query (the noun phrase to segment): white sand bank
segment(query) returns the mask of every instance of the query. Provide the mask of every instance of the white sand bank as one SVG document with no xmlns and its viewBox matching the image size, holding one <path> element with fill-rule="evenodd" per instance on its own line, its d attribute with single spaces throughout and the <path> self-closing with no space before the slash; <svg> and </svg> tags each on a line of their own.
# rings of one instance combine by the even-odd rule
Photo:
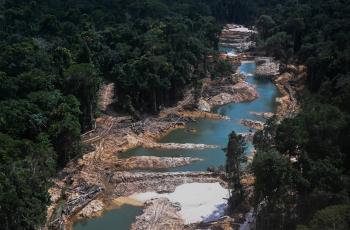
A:
<svg viewBox="0 0 350 230">
<path fill-rule="evenodd" d="M 229 57 L 234 57 L 238 55 L 233 51 L 231 51 L 227 53 L 228 58 Z"/>
<path fill-rule="evenodd" d="M 181 211 L 179 212 L 186 224 L 194 223 L 202 221 L 208 221 L 217 219 L 221 217 L 224 213 L 225 209 L 227 206 L 227 198 L 229 197 L 229 193 L 227 189 L 223 188 L 219 183 L 191 183 L 189 184 L 185 184 L 178 186 L 174 192 L 172 193 L 159 194 L 154 192 L 150 192 L 138 194 L 133 194 L 130 198 L 144 202 L 151 199 L 164 197 L 169 199 L 172 203 L 179 203 L 181 206 Z"/>
<path fill-rule="evenodd" d="M 235 28 L 230 28 L 229 31 L 239 32 L 248 33 L 257 33 L 256 31 L 248 29 L 249 28 L 243 27 L 239 27 Z"/>
</svg>

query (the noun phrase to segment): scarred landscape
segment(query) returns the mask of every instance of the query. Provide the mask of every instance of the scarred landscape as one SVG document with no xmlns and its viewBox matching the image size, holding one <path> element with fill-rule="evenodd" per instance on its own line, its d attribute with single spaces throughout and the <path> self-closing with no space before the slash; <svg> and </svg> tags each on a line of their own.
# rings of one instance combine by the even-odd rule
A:
<svg viewBox="0 0 350 230">
<path fill-rule="evenodd" d="M 199 101 L 195 110 L 185 110 L 186 106 L 194 104 L 193 92 L 189 91 L 183 100 L 174 107 L 164 109 L 159 116 L 148 117 L 141 121 L 133 123 L 130 118 L 108 115 L 108 103 L 113 102 L 113 94 L 108 92 L 114 86 L 108 85 L 101 88 L 99 103 L 101 110 L 105 110 L 107 114 L 96 120 L 96 130 L 84 135 L 83 142 L 92 145 L 94 150 L 73 162 L 61 173 L 66 174 L 65 178 L 56 180 L 56 186 L 50 189 L 53 205 L 50 209 L 53 217 L 49 218 L 49 226 L 64 225 L 69 229 L 72 225 L 72 220 L 99 216 L 112 207 L 116 208 L 114 200 L 124 200 L 129 204 L 131 199 L 136 200 L 137 195 L 127 199 L 128 196 L 139 193 L 152 192 L 173 193 L 178 186 L 185 184 L 197 183 L 210 186 L 211 183 L 218 183 L 227 189 L 228 185 L 226 175 L 222 172 L 216 173 L 200 172 L 166 173 L 147 172 L 127 172 L 136 169 L 158 169 L 184 166 L 204 159 L 187 157 L 166 157 L 138 156 L 122 159 L 118 159 L 118 153 L 140 146 L 146 149 L 181 150 L 195 150 L 219 148 L 219 146 L 207 144 L 179 143 L 156 143 L 160 139 L 176 129 L 186 129 L 186 122 L 201 119 L 231 119 L 219 114 L 211 113 L 211 108 L 227 104 L 247 102 L 257 99 L 259 95 L 254 86 L 245 81 L 246 76 L 237 69 L 235 73 L 227 78 L 219 81 L 206 80 L 203 86 L 203 97 Z M 140 201 L 130 202 L 139 205 L 145 202 L 144 213 L 133 222 L 132 229 L 184 229 L 186 222 L 179 213 L 186 207 L 178 206 L 166 198 L 158 198 L 156 194 Z M 282 119 L 297 112 L 297 102 L 294 97 L 297 89 L 288 85 L 288 81 L 279 79 L 284 74 L 269 75 L 270 69 L 264 68 L 268 75 L 281 93 L 281 97 L 276 98 L 277 104 L 276 115 Z M 237 25 L 226 25 L 223 35 L 230 38 L 234 36 L 235 40 L 229 40 L 224 37 L 220 38 L 232 46 L 248 46 L 242 43 L 236 44 L 237 40 L 245 40 L 250 41 L 247 37 L 256 32 Z M 242 124 L 250 128 L 258 130 L 264 129 L 264 123 L 260 121 L 242 120 Z M 61 198 L 62 188 L 68 188 L 65 193 L 66 201 L 62 204 Z M 238 68 L 240 60 L 239 58 L 232 61 L 233 68 Z M 63 209 L 61 216 L 57 215 L 57 205 Z M 289 80 L 298 76 L 294 74 L 288 74 Z M 228 189 L 221 198 L 227 199 Z M 253 185 L 249 182 L 244 185 L 248 188 Z M 290 87 L 291 91 L 285 91 L 283 87 Z M 237 220 L 233 219 L 232 222 L 240 223 L 242 219 Z M 169 214 L 174 220 L 169 223 Z M 185 227 L 195 229 L 194 225 Z M 250 55 L 251 61 L 256 60 Z M 216 221 L 223 216 L 217 216 Z M 217 196 L 221 196 L 218 190 Z M 224 224 L 228 220 L 224 219 Z"/>
<path fill-rule="evenodd" d="M 2 0 L 0 7 L 0 230 L 208 230 L 350 230 L 350 77 L 350 3 L 345 0 L 100 0 Z"/>
</svg>

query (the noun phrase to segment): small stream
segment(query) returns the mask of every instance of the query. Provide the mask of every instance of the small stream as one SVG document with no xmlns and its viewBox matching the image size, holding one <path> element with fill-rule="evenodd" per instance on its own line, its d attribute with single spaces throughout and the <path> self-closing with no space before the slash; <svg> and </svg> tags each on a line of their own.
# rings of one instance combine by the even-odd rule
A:
<svg viewBox="0 0 350 230">
<path fill-rule="evenodd" d="M 227 146 L 228 136 L 233 130 L 238 133 L 248 133 L 250 129 L 238 123 L 240 119 L 248 119 L 264 121 L 264 119 L 251 114 L 250 112 L 275 112 L 276 108 L 275 98 L 279 96 L 279 92 L 273 83 L 269 80 L 258 79 L 254 77 L 256 67 L 254 62 L 243 62 L 240 68 L 240 72 L 247 75 L 247 81 L 252 84 L 256 85 L 260 97 L 255 101 L 243 103 L 233 103 L 215 108 L 214 112 L 230 117 L 232 120 L 220 120 L 216 121 L 210 120 L 199 120 L 195 122 L 189 122 L 185 129 L 177 129 L 159 141 L 162 142 L 191 143 L 213 144 L 221 148 L 204 150 L 152 150 L 141 148 L 135 148 L 118 156 L 124 158 L 135 156 L 179 157 L 181 156 L 202 158 L 202 161 L 181 167 L 165 169 L 159 171 L 170 172 L 195 171 L 205 171 L 210 167 L 216 167 L 224 165 L 226 160 L 225 154 L 222 149 Z M 118 209 L 106 212 L 103 216 L 95 219 L 79 221 L 75 223 L 74 230 L 116 230 L 125 230 L 129 229 L 136 216 L 142 213 L 142 208 L 125 205 Z M 251 152 L 252 145 L 248 143 L 247 155 Z M 234 50 L 224 49 L 225 52 L 232 52 Z M 197 132 L 189 132 L 186 130 L 193 130 Z"/>
</svg>

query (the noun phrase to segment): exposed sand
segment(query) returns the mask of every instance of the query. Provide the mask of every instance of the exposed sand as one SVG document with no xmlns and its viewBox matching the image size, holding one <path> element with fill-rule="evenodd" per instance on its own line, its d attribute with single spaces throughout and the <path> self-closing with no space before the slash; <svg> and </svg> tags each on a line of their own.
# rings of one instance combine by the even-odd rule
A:
<svg viewBox="0 0 350 230">
<path fill-rule="evenodd" d="M 116 208 L 119 207 L 120 207 L 127 204 L 127 205 L 138 206 L 143 206 L 143 202 L 139 201 L 140 200 L 133 199 L 130 197 L 120 197 L 118 198 L 113 200 L 112 203 L 112 207 Z"/>
<path fill-rule="evenodd" d="M 238 55 L 236 53 L 232 51 L 233 52 L 227 52 L 227 56 L 230 57 L 235 57 Z"/>
<path fill-rule="evenodd" d="M 229 29 L 229 31 L 235 32 L 250 33 L 256 33 L 258 32 L 249 29 L 245 27 L 237 27 L 239 28 Z"/>
<path fill-rule="evenodd" d="M 130 198 L 140 201 L 145 202 L 154 198 L 165 198 L 169 199 L 173 203 L 179 203 L 181 206 L 181 210 L 179 212 L 186 224 L 196 223 L 202 221 L 209 221 L 214 220 L 220 218 L 223 214 L 227 205 L 227 200 L 229 196 L 229 191 L 218 183 L 190 183 L 178 186 L 173 193 L 165 193 L 161 194 L 154 192 L 141 193 L 137 194 L 133 194 Z"/>
</svg>

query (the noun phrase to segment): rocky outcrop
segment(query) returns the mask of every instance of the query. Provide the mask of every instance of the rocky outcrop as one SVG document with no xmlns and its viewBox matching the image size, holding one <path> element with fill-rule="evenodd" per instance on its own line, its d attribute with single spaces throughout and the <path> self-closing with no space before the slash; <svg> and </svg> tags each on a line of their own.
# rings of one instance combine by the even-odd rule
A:
<svg viewBox="0 0 350 230">
<path fill-rule="evenodd" d="M 150 149 L 156 149 L 175 150 L 185 150 L 192 149 L 197 150 L 212 149 L 217 148 L 220 146 L 214 145 L 202 144 L 184 143 L 164 143 L 148 142 L 141 145 L 145 148 Z"/>
<path fill-rule="evenodd" d="M 204 92 L 206 99 L 211 106 L 216 106 L 223 105 L 231 103 L 236 103 L 255 100 L 259 95 L 254 86 L 246 82 L 242 81 L 241 81 L 236 84 L 232 85 L 220 85 L 212 87 L 208 89 Z"/>
<path fill-rule="evenodd" d="M 160 118 L 148 118 L 144 120 L 131 124 L 130 129 L 139 136 L 149 138 L 157 139 L 167 133 L 174 128 L 185 127 L 185 124 L 186 120 L 181 117 L 180 117 L 175 114 L 170 114 L 166 117 Z"/>
<path fill-rule="evenodd" d="M 202 99 L 200 99 L 197 106 L 200 111 L 209 112 L 211 111 L 211 107 L 209 103 L 206 101 Z"/>
<path fill-rule="evenodd" d="M 232 218 L 228 216 L 224 216 L 218 220 L 209 222 L 204 222 L 194 224 L 186 225 L 185 228 L 187 230 L 193 230 L 206 229 L 225 230 L 236 230 L 240 229 L 239 226 L 240 225 L 234 222 L 236 221 Z"/>
<path fill-rule="evenodd" d="M 153 199 L 149 201 L 145 202 L 145 205 L 143 214 L 137 217 L 135 222 L 131 225 L 131 230 L 162 230 L 166 229 L 179 230 L 184 230 L 184 222 L 178 212 L 182 208 L 177 204 L 172 203 L 166 198 L 156 198 L 158 199 Z"/>
<path fill-rule="evenodd" d="M 274 113 L 270 112 L 249 112 L 252 114 L 256 116 L 261 117 L 265 119 L 269 119 L 275 115 Z"/>
<path fill-rule="evenodd" d="M 288 65 L 285 70 L 285 72 L 274 79 L 274 83 L 279 90 L 282 96 L 276 99 L 277 105 L 277 111 L 276 113 L 278 118 L 281 119 L 285 118 L 292 117 L 299 112 L 300 106 L 297 100 L 297 96 L 299 92 L 303 90 L 307 76 L 306 71 L 306 67 L 302 65 L 298 66 Z"/>
<path fill-rule="evenodd" d="M 105 206 L 104 203 L 100 200 L 93 200 L 78 213 L 77 217 L 80 218 L 88 218 L 97 217 L 101 215 L 103 211 Z"/>
<path fill-rule="evenodd" d="M 231 47 L 240 52 L 243 52 L 248 50 L 254 47 L 255 46 L 255 42 L 251 39 L 252 35 L 256 33 L 256 31 L 252 30 L 240 25 L 231 24 L 227 24 L 222 31 L 220 38 L 219 45 L 225 47 Z"/>
<path fill-rule="evenodd" d="M 278 62 L 274 61 L 273 58 L 267 57 L 259 57 L 255 59 L 256 65 L 256 71 L 255 75 L 259 77 L 272 77 L 276 76 L 280 73 L 279 70 L 280 66 Z"/>
<path fill-rule="evenodd" d="M 195 110 L 193 111 L 183 111 L 176 113 L 180 116 L 184 118 L 188 118 L 193 120 L 194 119 L 200 119 L 217 120 L 229 120 L 230 118 L 226 116 L 225 116 L 215 113 L 206 112 L 202 111 Z"/>
<path fill-rule="evenodd" d="M 264 123 L 260 121 L 251 120 L 247 119 L 242 119 L 241 121 L 240 119 L 240 124 L 241 124 L 248 127 L 252 129 L 258 130 L 262 130 L 264 127 Z"/>
<path fill-rule="evenodd" d="M 135 193 L 141 193 L 148 192 L 152 191 L 160 193 L 167 193 L 174 192 L 176 187 L 183 184 L 188 183 L 215 183 L 219 182 L 222 186 L 227 187 L 227 183 L 223 180 L 224 176 L 220 174 L 216 174 L 208 172 L 190 172 L 168 173 L 144 172 L 133 173 L 129 172 L 116 172 L 111 175 L 108 175 L 108 179 L 109 183 L 113 188 L 110 192 L 116 198 L 122 196 L 129 196 Z"/>
<path fill-rule="evenodd" d="M 117 170 L 145 169 L 158 169 L 169 168 L 178 167 L 190 164 L 197 161 L 201 161 L 203 159 L 198 158 L 184 157 L 164 157 L 144 156 L 141 156 L 137 157 L 132 157 L 125 159 L 118 160 L 116 163 Z"/>
<path fill-rule="evenodd" d="M 207 79 L 204 83 L 204 86 L 202 92 L 202 98 L 198 101 L 197 108 L 201 111 L 206 112 L 211 110 L 215 106 L 219 106 L 231 103 L 236 103 L 255 100 L 259 96 L 255 87 L 245 81 L 245 76 L 241 74 L 232 74 L 231 76 L 214 80 Z"/>
</svg>

